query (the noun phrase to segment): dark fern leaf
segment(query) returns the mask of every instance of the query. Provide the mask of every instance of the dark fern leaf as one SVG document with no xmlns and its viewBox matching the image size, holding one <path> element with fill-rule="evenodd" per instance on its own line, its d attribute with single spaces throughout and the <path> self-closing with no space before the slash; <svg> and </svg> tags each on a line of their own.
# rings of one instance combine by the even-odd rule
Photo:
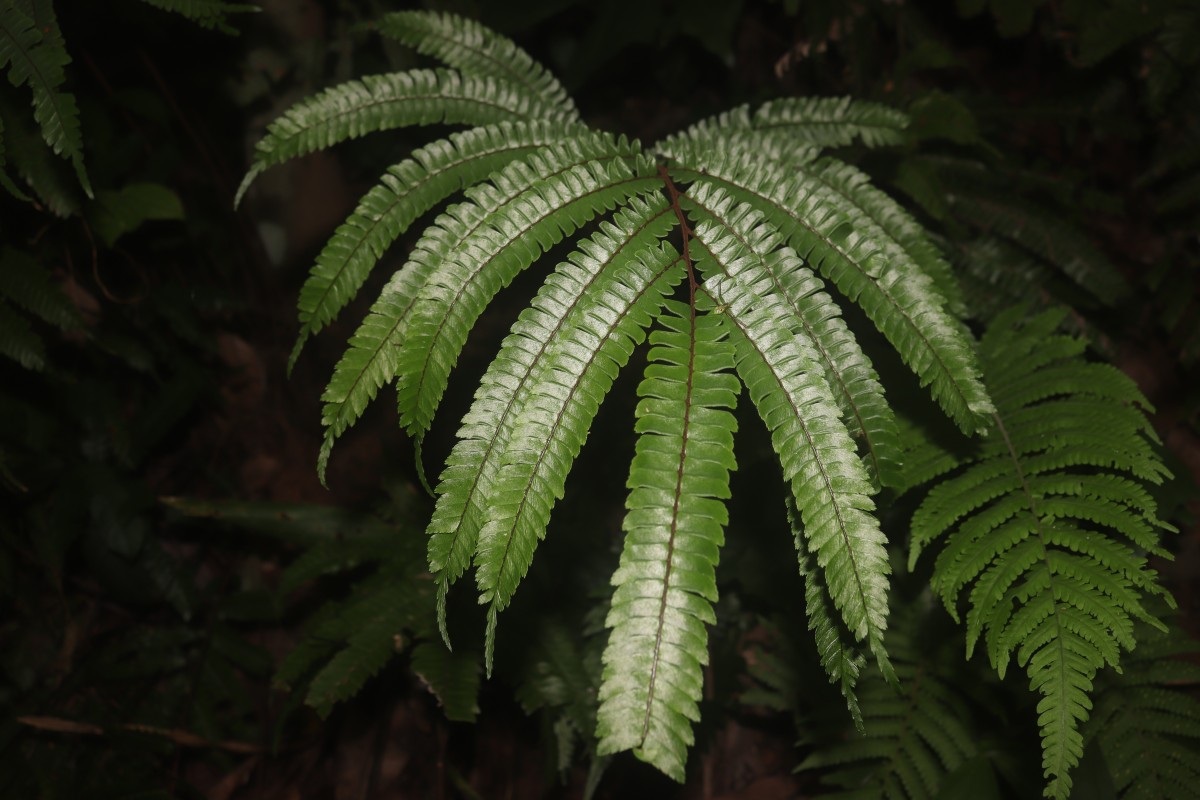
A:
<svg viewBox="0 0 1200 800">
<path fill-rule="evenodd" d="M 1094 677 L 1102 666 L 1118 666 L 1121 649 L 1133 649 L 1135 619 L 1160 625 L 1142 604 L 1146 595 L 1164 595 L 1146 561 L 1145 552 L 1160 552 L 1157 529 L 1170 527 L 1156 520 L 1154 502 L 1137 480 L 1158 483 L 1167 473 L 1152 446 L 1157 440 L 1141 408 L 1147 405 L 1129 379 L 1111 367 L 1081 361 L 1082 341 L 1054 333 L 1063 313 L 1046 312 L 1021 325 L 1018 309 L 997 318 L 980 344 L 987 383 L 996 388 L 996 431 L 957 475 L 931 489 L 913 517 L 909 567 L 932 541 L 950 533 L 934 565 L 933 586 L 957 620 L 959 594 L 970 587 L 966 619 L 968 655 L 983 636 L 992 665 L 1003 677 L 1012 654 L 1030 675 L 1030 687 L 1043 696 L 1038 706 L 1047 797 L 1066 799 L 1072 786 L 1070 772 L 1083 753 L 1082 724 L 1087 720 Z"/>
</svg>

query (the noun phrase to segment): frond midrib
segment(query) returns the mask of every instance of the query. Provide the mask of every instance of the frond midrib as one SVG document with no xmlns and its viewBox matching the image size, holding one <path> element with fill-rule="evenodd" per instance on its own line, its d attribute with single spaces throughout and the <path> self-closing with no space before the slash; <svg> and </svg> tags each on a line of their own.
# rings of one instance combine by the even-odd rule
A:
<svg viewBox="0 0 1200 800">
<path fill-rule="evenodd" d="M 666 566 L 663 581 L 663 588 L 660 596 L 653 656 L 649 678 L 642 732 L 638 747 L 643 747 L 649 734 L 659 662 L 662 654 L 662 638 L 666 617 L 667 600 L 674 565 L 673 560 L 679 517 L 679 511 L 689 438 L 693 392 L 697 333 L 696 328 L 695 279 L 691 272 L 690 256 L 686 250 L 691 236 L 690 231 L 685 225 L 682 232 L 686 252 L 681 256 L 688 264 L 689 276 L 693 297 L 689 306 L 690 320 L 689 356 L 685 396 L 683 404 L 683 419 L 681 435 L 681 446 L 674 493 L 670 531 L 665 559 Z M 679 203 L 676 197 L 671 204 L 677 208 Z M 677 212 L 683 225 L 682 215 Z M 674 185 L 668 184 L 672 190 Z"/>
</svg>

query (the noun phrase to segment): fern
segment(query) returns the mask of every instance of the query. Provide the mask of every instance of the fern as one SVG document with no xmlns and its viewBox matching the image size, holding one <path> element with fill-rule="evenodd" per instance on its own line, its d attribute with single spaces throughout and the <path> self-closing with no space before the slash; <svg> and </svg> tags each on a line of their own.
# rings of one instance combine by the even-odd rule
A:
<svg viewBox="0 0 1200 800">
<path fill-rule="evenodd" d="M 227 34 L 236 34 L 236 30 L 229 24 L 228 15 L 260 11 L 256 5 L 226 2 L 222 0 L 141 0 L 151 6 L 183 16 L 205 28 L 215 29 Z"/>
<path fill-rule="evenodd" d="M 1169 800 L 1195 798 L 1200 784 L 1200 704 L 1194 695 L 1194 688 L 1200 684 L 1200 666 L 1179 657 L 1195 658 L 1196 644 L 1174 627 L 1164 631 L 1142 625 L 1138 630 L 1138 649 L 1124 660 L 1122 673 L 1108 677 L 1107 684 L 1097 695 L 1094 712 L 1085 730 L 1085 738 L 1098 744 L 1103 753 L 1120 797 L 1129 800 L 1137 798 Z"/>
<path fill-rule="evenodd" d="M 823 770 L 822 783 L 838 789 L 820 796 L 851 798 L 885 798 L 889 800 L 914 800 L 938 798 L 950 775 L 977 755 L 975 736 L 966 698 L 947 676 L 920 631 L 926 621 L 921 613 L 910 613 L 889 631 L 887 644 L 896 661 L 896 671 L 903 690 L 899 693 L 876 675 L 863 680 L 860 695 L 863 718 L 862 735 L 850 734 L 844 739 L 818 748 L 804 759 L 798 770 Z"/>
<path fill-rule="evenodd" d="M 1021 325 L 1017 310 L 998 317 L 980 344 L 987 382 L 995 388 L 997 431 L 960 473 L 932 488 L 913 517 L 910 568 L 929 543 L 950 532 L 934 566 L 932 585 L 957 620 L 959 594 L 970 586 L 966 623 L 968 656 L 983 637 L 992 666 L 1003 676 L 1013 652 L 1030 676 L 1031 688 L 1043 696 L 1038 706 L 1047 797 L 1067 798 L 1071 787 L 1070 771 L 1084 750 L 1080 725 L 1087 720 L 1094 677 L 1101 666 L 1118 664 L 1120 650 L 1134 647 L 1134 620 L 1155 621 L 1142 605 L 1145 595 L 1163 594 L 1143 553 L 1162 553 L 1155 528 L 1170 528 L 1155 517 L 1155 504 L 1139 481 L 1158 483 L 1167 473 L 1151 446 L 1158 440 L 1140 408 L 1147 405 L 1130 380 L 1111 367 L 1081 361 L 1083 341 L 1054 333 L 1063 313 L 1048 311 Z"/>
<path fill-rule="evenodd" d="M 65 66 L 71 62 L 58 29 L 53 8 L 48 0 L 4 0 L 0 5 L 0 67 L 7 71 L 10 82 L 15 86 L 29 86 L 33 96 L 34 117 L 40 128 L 46 143 L 53 151 L 71 163 L 80 182 L 90 198 L 92 191 L 83 161 L 83 148 L 76 101 L 71 94 L 61 90 L 66 81 Z"/>
<path fill-rule="evenodd" d="M 903 140 L 905 115 L 883 106 L 840 99 L 788 99 L 723 115 L 649 147 L 586 128 L 557 80 L 510 41 L 461 17 L 406 11 L 379 20 L 378 30 L 450 65 L 354 80 L 300 102 L 269 127 L 242 188 L 269 166 L 371 132 L 436 122 L 475 126 L 420 149 L 385 175 L 321 254 L 300 297 L 301 341 L 324 327 L 355 293 L 383 252 L 416 218 L 461 189 L 466 200 L 451 205 L 426 228 L 353 337 L 324 394 L 325 441 L 317 466 L 323 478 L 332 446 L 386 383 L 396 382 L 400 424 L 419 444 L 434 420 L 449 377 L 476 320 L 500 290 L 566 238 L 572 254 L 545 273 L 543 285 L 501 346 L 481 382 L 438 484 L 427 546 L 439 625 L 448 644 L 448 591 L 471 567 L 487 619 L 483 658 L 490 674 L 498 620 L 527 572 L 600 405 L 634 350 L 650 335 L 650 362 L 643 382 L 622 559 L 616 575 L 596 724 L 601 755 L 627 749 L 682 781 L 700 695 L 726 514 L 735 396 L 743 384 L 768 430 L 790 489 L 798 568 L 805 574 L 811 623 L 823 644 L 843 648 L 825 662 L 851 707 L 864 649 L 894 681 L 885 643 L 889 563 L 872 497 L 881 485 L 903 485 L 901 445 L 890 403 L 840 304 L 857 304 L 950 417 L 966 432 L 984 429 L 992 410 L 946 264 L 913 220 L 854 167 L 820 154 L 820 147 L 895 145 Z"/>
</svg>

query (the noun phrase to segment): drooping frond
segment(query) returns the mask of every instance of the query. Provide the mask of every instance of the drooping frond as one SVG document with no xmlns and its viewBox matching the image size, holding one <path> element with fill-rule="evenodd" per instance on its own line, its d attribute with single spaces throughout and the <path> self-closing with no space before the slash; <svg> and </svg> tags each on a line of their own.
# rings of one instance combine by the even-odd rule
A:
<svg viewBox="0 0 1200 800">
<path fill-rule="evenodd" d="M 905 256 L 918 269 L 907 273 L 906 280 L 932 281 L 934 290 L 944 298 L 948 307 L 957 317 L 967 316 L 961 292 L 949 266 L 938 249 L 930 240 L 926 232 L 906 210 L 892 198 L 872 184 L 866 174 L 852 166 L 836 159 L 825 157 L 804 166 L 802 172 L 839 193 L 902 250 Z M 894 265 L 898 260 L 890 260 Z"/>
<path fill-rule="evenodd" d="M 962 696 L 945 678 L 919 640 L 918 614 L 911 614 L 888 633 L 888 649 L 895 659 L 901 692 L 874 674 L 864 678 L 860 690 L 863 724 L 859 733 L 849 733 L 844 740 L 820 747 L 801 763 L 799 770 L 832 770 L 822 775 L 822 783 L 838 789 L 820 796 L 835 798 L 877 798 L 881 800 L 933 800 L 939 797 L 947 776 L 975 756 L 976 748 L 967 704 Z"/>
<path fill-rule="evenodd" d="M 863 718 L 855 687 L 867 659 L 842 621 L 833 600 L 824 572 L 819 566 L 809 546 L 794 498 L 788 497 L 787 516 L 798 557 L 799 571 L 805 585 L 806 614 L 809 628 L 813 634 L 820 661 L 831 683 L 837 685 L 844 698 L 856 728 L 863 730 Z"/>
<path fill-rule="evenodd" d="M 465 74 L 497 76 L 519 86 L 566 112 L 574 119 L 579 119 L 575 104 L 559 81 L 539 63 L 509 39 L 474 21 L 454 14 L 418 11 L 388 13 L 373 24 L 381 33 L 415 49 L 422 54 L 432 56 Z"/>
<path fill-rule="evenodd" d="M 995 388 L 997 431 L 960 475 L 937 484 L 913 517 L 910 568 L 924 547 L 949 532 L 934 568 L 932 584 L 956 619 L 959 593 L 971 587 L 966 620 L 968 654 L 984 635 L 991 664 L 1003 675 L 1015 650 L 1018 664 L 1028 669 L 1032 688 L 1043 696 L 1039 706 L 1047 796 L 1062 799 L 1071 791 L 1070 771 L 1078 762 L 1084 747 L 1079 727 L 1088 716 L 1093 678 L 1103 665 L 1118 665 L 1120 648 L 1132 649 L 1134 619 L 1154 621 L 1141 602 L 1146 594 L 1163 594 L 1143 553 L 1160 551 L 1156 529 L 1170 527 L 1156 520 L 1153 499 L 1133 477 L 1158 484 L 1167 472 L 1151 446 L 1157 439 L 1139 405 L 1147 406 L 1130 380 L 1114 368 L 1080 360 L 1081 341 L 1054 333 L 1063 313 L 1048 311 L 1021 326 L 1015 310 L 999 317 L 982 340 L 981 355 L 989 385 Z"/>
<path fill-rule="evenodd" d="M 369 191 L 317 257 L 316 263 L 301 290 L 298 305 L 301 328 L 288 364 L 290 370 L 307 338 L 327 325 L 357 293 L 372 268 L 401 233 L 416 219 L 455 192 L 480 181 L 513 160 L 570 135 L 572 128 L 562 124 L 536 122 L 532 123 L 505 123 L 458 132 L 414 151 L 410 158 L 389 168 L 377 185 Z"/>
<path fill-rule="evenodd" d="M 464 76 L 454 71 L 439 69 L 367 76 L 328 89 L 296 104 L 268 126 L 267 135 L 258 142 L 252 166 L 243 180 L 235 199 L 235 206 L 258 174 L 276 164 L 374 132 L 410 126 L 440 123 L 480 126 L 507 121 L 530 121 L 536 119 L 569 121 L 569 116 L 545 105 L 520 87 L 489 76 Z"/>
<path fill-rule="evenodd" d="M 45 346 L 43 340 L 35 333 L 29 320 L 18 312 L 7 303 L 0 300 L 0 354 L 12 359 L 28 369 L 41 370 L 45 365 Z"/>
<path fill-rule="evenodd" d="M 585 289 L 558 335 L 545 365 L 534 375 L 516 401 L 522 404 L 519 419 L 505 448 L 474 558 L 481 603 L 489 603 L 485 658 L 489 666 L 498 613 L 505 608 L 528 569 L 538 542 L 544 537 L 552 505 L 563 496 L 566 476 L 585 439 L 599 405 L 661 307 L 664 297 L 684 273 L 678 255 L 665 244 L 624 258 L 617 269 L 607 270 Z M 572 271 L 571 265 L 561 265 L 557 271 Z"/>
<path fill-rule="evenodd" d="M 0 252 L 0 297 L 21 307 L 38 318 L 65 330 L 79 326 L 79 317 L 74 307 L 62 292 L 54 283 L 49 271 L 23 251 L 10 247 L 4 247 Z"/>
<path fill-rule="evenodd" d="M 480 670 L 477 654 L 453 652 L 449 651 L 443 642 L 433 639 L 418 643 L 412 653 L 412 669 L 435 697 L 449 720 L 470 722 L 474 721 L 479 711 L 477 700 L 480 682 Z"/>
<path fill-rule="evenodd" d="M 757 284 L 750 269 L 744 279 L 722 275 L 706 276 L 705 287 L 719 306 L 736 347 L 738 372 L 768 429 L 798 509 L 808 549 L 823 572 L 837 610 L 857 641 L 866 641 L 884 674 L 892 674 L 883 643 L 887 612 L 888 561 L 885 538 L 873 513 L 872 495 L 875 490 L 845 426 L 812 346 L 781 323 L 789 313 L 776 295 L 758 296 L 747 287 Z"/>
<path fill-rule="evenodd" d="M 491 215 L 452 253 L 445 253 L 441 263 L 422 288 L 397 362 L 398 404 L 401 425 L 417 437 L 427 430 L 445 388 L 450 368 L 455 362 L 471 327 L 495 294 L 550 247 L 600 213 L 640 193 L 652 192 L 659 187 L 650 160 L 626 152 L 602 161 L 594 161 L 564 170 L 552 169 L 554 161 L 539 154 L 529 157 L 530 168 L 540 171 L 538 183 Z"/>
<path fill-rule="evenodd" d="M 29 15 L 12 0 L 3 0 L 0 4 L 0 69 L 5 69 L 12 85 L 19 87 L 27 84 L 33 95 L 34 117 L 46 142 L 53 151 L 71 163 L 82 186 L 90 198 L 92 191 L 83 161 L 83 150 L 77 105 L 73 95 L 62 90 L 65 80 L 65 66 L 71 62 L 62 41 L 53 8 L 49 2 L 38 2 L 28 7 Z"/>
<path fill-rule="evenodd" d="M 1138 647 L 1123 660 L 1121 673 L 1108 676 L 1105 687 L 1097 696 L 1094 712 L 1085 730 L 1087 740 L 1098 742 L 1121 800 L 1194 800 L 1200 792 L 1200 705 L 1194 693 L 1200 682 L 1200 666 L 1194 660 L 1200 648 L 1174 625 L 1164 632 L 1143 624 L 1136 628 Z"/>
<path fill-rule="evenodd" d="M 707 185 L 699 186 L 682 202 L 696 220 L 701 220 L 695 233 L 715 271 L 741 278 L 753 294 L 779 296 L 787 315 L 780 321 L 791 331 L 808 339 L 841 411 L 843 419 L 853 439 L 861 441 L 865 464 L 873 479 L 885 485 L 895 485 L 901 480 L 900 461 L 901 454 L 893 416 L 873 367 L 840 316 L 840 312 L 821 282 L 790 248 L 781 248 L 782 240 L 775 228 L 748 204 L 734 202 L 722 189 Z"/>
<path fill-rule="evenodd" d="M 748 106 L 742 106 L 702 121 L 679 135 L 689 139 L 719 141 L 730 135 L 736 136 L 747 130 L 768 134 L 783 134 L 780 138 L 811 146 L 836 147 L 851 145 L 856 139 L 869 148 L 902 144 L 909 120 L 905 112 L 880 104 L 846 97 L 836 98 L 808 98 L 785 98 L 767 102 L 751 113 Z"/>
<path fill-rule="evenodd" d="M 326 433 L 317 469 L 322 473 L 334 441 L 357 420 L 380 387 L 398 375 L 410 376 L 434 368 L 436 381 L 400 386 L 406 424 L 415 435 L 425 428 L 416 424 L 417 414 L 427 427 L 452 365 L 479 311 L 504 284 L 565 232 L 620 198 L 629 197 L 648 183 L 634 176 L 649 169 L 629 143 L 599 134 L 587 134 L 547 148 L 523 161 L 511 163 L 490 181 L 467 190 L 468 203 L 452 206 L 426 230 L 404 267 L 395 274 L 352 339 L 323 396 Z M 424 352 L 415 352 L 407 345 L 413 314 L 422 320 Z M 448 275 L 432 283 L 443 270 L 452 270 L 463 283 L 447 285 Z M 468 286 L 464 274 L 485 283 Z M 451 312 L 456 315 L 449 329 L 445 325 Z M 431 362 L 430 356 L 452 360 Z M 441 296 L 430 296 L 440 288 Z"/>
<path fill-rule="evenodd" d="M 256 12 L 260 10 L 258 6 L 240 3 L 231 3 L 224 0 L 141 0 L 154 7 L 183 16 L 204 28 L 215 29 L 227 34 L 236 34 L 237 30 L 230 25 L 228 17 L 233 14 Z"/>
<path fill-rule="evenodd" d="M 673 172 L 682 179 L 721 187 L 737 199 L 751 204 L 786 235 L 789 244 L 854 302 L 858 303 L 948 414 L 965 432 L 984 430 L 992 405 L 980 381 L 971 342 L 959 323 L 943 307 L 943 298 L 901 248 L 854 202 L 842 194 L 802 174 L 761 163 L 747 155 L 731 155 L 702 147 L 693 149 Z"/>
<path fill-rule="evenodd" d="M 1026 193 L 1018 194 L 984 164 L 956 158 L 929 159 L 944 187 L 944 196 L 953 215 L 966 223 L 987 233 L 1009 240 L 1052 265 L 1076 285 L 1109 306 L 1117 304 L 1130 291 L 1127 282 L 1114 265 L 1084 232 L 1043 204 L 1031 200 Z"/>
<path fill-rule="evenodd" d="M 728 520 L 729 474 L 735 467 L 732 438 L 737 424 L 732 412 L 741 386 L 732 372 L 735 353 L 717 316 L 698 316 L 695 308 L 671 301 L 659 321 L 665 329 L 651 332 L 650 363 L 639 389 L 636 431 L 640 433 L 629 475 L 625 542 L 619 567 L 613 576 L 614 594 L 606 625 L 612 629 L 603 658 L 605 668 L 600 692 L 597 731 L 600 754 L 628 750 L 678 781 L 684 780 L 687 751 L 693 740 L 691 723 L 697 721 L 704 682 L 703 667 L 708 661 L 706 625 L 716 621 L 711 605 L 717 600 L 715 569 Z"/>
<path fill-rule="evenodd" d="M 438 585 L 438 621 L 444 636 L 448 637 L 445 624 L 446 594 L 451 584 L 465 572 L 474 553 L 498 470 L 510 438 L 521 417 L 523 399 L 531 378 L 539 373 L 552 353 L 551 344 L 584 300 L 587 290 L 604 281 L 628 259 L 665 236 L 676 222 L 668 213 L 665 199 L 660 196 L 649 204 L 635 199 L 609 223 L 601 223 L 600 230 L 580 245 L 582 249 L 550 275 L 531 305 L 522 314 L 481 381 L 473 403 L 465 418 L 436 491 L 438 501 L 429 525 L 429 563 Z"/>
</svg>

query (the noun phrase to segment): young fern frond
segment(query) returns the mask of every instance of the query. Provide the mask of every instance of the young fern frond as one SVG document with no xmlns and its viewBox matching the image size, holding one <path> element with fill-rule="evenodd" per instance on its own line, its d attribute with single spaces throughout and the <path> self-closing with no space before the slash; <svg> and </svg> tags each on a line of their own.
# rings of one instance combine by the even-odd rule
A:
<svg viewBox="0 0 1200 800">
<path fill-rule="evenodd" d="M 449 641 L 445 618 L 447 590 L 469 566 L 507 444 L 520 418 L 527 385 L 545 364 L 558 334 L 569 327 L 589 288 L 602 287 L 614 271 L 640 251 L 653 246 L 676 224 L 663 197 L 647 204 L 636 199 L 581 245 L 581 249 L 554 271 L 514 327 L 482 379 L 470 411 L 466 414 L 436 492 L 438 501 L 429 525 L 429 562 L 438 584 L 438 621 L 444 637 Z"/>
<path fill-rule="evenodd" d="M 1120 649 L 1132 649 L 1134 620 L 1160 625 L 1141 604 L 1146 595 L 1163 594 L 1143 553 L 1161 552 L 1155 528 L 1170 528 L 1156 519 L 1153 499 L 1123 472 L 1156 484 L 1168 473 L 1151 447 L 1157 439 L 1138 405 L 1147 405 L 1129 379 L 1113 368 L 1081 362 L 1082 341 L 1053 333 L 1064 315 L 1049 311 L 1020 326 L 1016 310 L 998 318 L 982 340 L 981 355 L 989 385 L 996 387 L 996 431 L 962 473 L 931 490 L 913 517 L 909 567 L 931 542 L 949 533 L 934 568 L 932 584 L 956 620 L 958 595 L 971 586 L 966 620 L 968 656 L 983 636 L 992 666 L 1003 676 L 1013 652 L 1042 698 L 1039 707 L 1047 797 L 1063 799 L 1071 791 L 1070 773 L 1084 750 L 1080 727 L 1088 716 L 1093 679 L 1100 667 L 1118 665 Z"/>
<path fill-rule="evenodd" d="M 17 87 L 27 85 L 32 92 L 34 116 L 46 143 L 54 153 L 70 162 L 85 192 L 91 198 L 92 190 L 84 165 L 82 138 L 77 104 L 73 95 L 61 90 L 66 80 L 65 68 L 71 60 L 64 46 L 52 6 L 47 2 L 40 2 L 28 7 L 29 15 L 12 0 L 3 0 L 0 4 L 0 69 L 6 70 L 10 82 Z"/>
<path fill-rule="evenodd" d="M 559 81 L 547 70 L 513 42 L 474 21 L 453 15 L 422 12 L 396 12 L 384 16 L 373 24 L 382 34 L 435 58 L 467 75 L 495 75 L 516 85 L 567 113 L 572 120 L 579 120 L 575 104 Z"/>
<path fill-rule="evenodd" d="M 640 435 L 630 471 L 624 546 L 620 564 L 612 579 L 615 590 L 606 625 L 613 629 L 605 652 L 597 730 L 600 754 L 629 750 L 681 782 L 704 684 L 703 667 L 708 662 L 706 625 L 717 621 L 711 605 L 717 600 L 715 569 L 729 516 L 723 501 L 730 497 L 729 474 L 735 467 L 732 442 L 737 423 L 732 413 L 741 385 L 732 373 L 735 353 L 717 316 L 698 315 L 694 307 L 671 301 L 651 336 L 650 364 L 639 390 L 636 430 Z"/>
</svg>

